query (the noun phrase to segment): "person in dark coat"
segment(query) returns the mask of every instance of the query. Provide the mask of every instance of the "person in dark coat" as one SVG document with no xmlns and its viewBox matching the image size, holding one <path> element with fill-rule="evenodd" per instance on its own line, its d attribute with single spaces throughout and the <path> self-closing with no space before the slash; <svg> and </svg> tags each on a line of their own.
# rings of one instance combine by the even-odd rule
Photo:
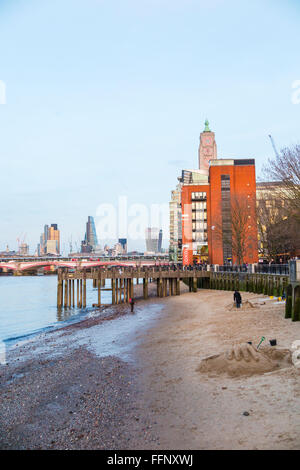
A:
<svg viewBox="0 0 300 470">
<path fill-rule="evenodd" d="M 135 311 L 134 310 L 134 303 L 135 303 L 133 298 L 130 298 L 129 303 L 130 301 L 131 308 L 131 312 Z"/>
<path fill-rule="evenodd" d="M 236 307 L 239 308 L 240 308 L 242 301 L 241 294 L 237 291 L 235 291 L 234 294 L 234 300 L 236 303 Z"/>
</svg>

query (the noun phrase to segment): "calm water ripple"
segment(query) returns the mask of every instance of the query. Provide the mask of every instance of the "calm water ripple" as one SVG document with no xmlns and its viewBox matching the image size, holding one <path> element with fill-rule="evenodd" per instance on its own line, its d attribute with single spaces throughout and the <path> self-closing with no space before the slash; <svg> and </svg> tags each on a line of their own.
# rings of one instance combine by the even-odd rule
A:
<svg viewBox="0 0 300 470">
<path fill-rule="evenodd" d="M 31 334 L 46 328 L 56 326 L 59 322 L 76 319 L 81 314 L 85 311 L 75 308 L 63 310 L 59 313 L 56 308 L 57 296 L 57 278 L 54 274 L 49 276 L 0 276 L 0 341 L 16 338 Z M 91 307 L 93 303 L 97 303 L 97 289 L 93 289 L 92 285 L 92 281 L 87 281 L 87 306 Z M 101 293 L 102 303 L 111 304 L 111 292 L 105 291 Z M 110 281 L 107 281 L 107 287 L 110 287 Z"/>
</svg>

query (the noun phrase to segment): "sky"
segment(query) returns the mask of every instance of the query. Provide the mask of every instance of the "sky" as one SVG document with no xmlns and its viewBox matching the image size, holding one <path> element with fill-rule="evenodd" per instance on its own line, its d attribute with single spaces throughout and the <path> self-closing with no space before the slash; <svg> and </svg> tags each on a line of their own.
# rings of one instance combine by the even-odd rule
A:
<svg viewBox="0 0 300 470">
<path fill-rule="evenodd" d="M 216 135 L 219 157 L 255 158 L 258 178 L 265 161 L 274 154 L 268 135 L 272 134 L 278 149 L 299 142 L 300 99 L 295 100 L 295 94 L 300 88 L 300 2 L 288 0 L 197 0 L 0 0 L 0 104 L 5 84 L 5 98 L 0 105 L 0 196 L 0 251 L 6 248 L 17 249 L 17 238 L 25 239 L 33 253 L 45 224 L 57 223 L 61 231 L 62 247 L 66 253 L 72 236 L 73 247 L 83 239 L 88 215 L 95 216 L 96 226 L 104 203 L 117 207 L 119 197 L 127 197 L 129 208 L 135 205 L 167 204 L 183 168 L 196 168 L 199 139 L 206 117 Z M 144 249 L 144 241 L 130 239 L 128 249 Z M 168 246 L 168 233 L 164 231 L 164 247 Z M 125 236 L 121 229 L 116 235 Z"/>
</svg>

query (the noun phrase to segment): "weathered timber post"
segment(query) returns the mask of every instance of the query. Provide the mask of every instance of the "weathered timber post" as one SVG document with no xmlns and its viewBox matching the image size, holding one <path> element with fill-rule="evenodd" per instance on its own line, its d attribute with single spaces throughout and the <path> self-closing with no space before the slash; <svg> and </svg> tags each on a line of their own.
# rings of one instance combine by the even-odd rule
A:
<svg viewBox="0 0 300 470">
<path fill-rule="evenodd" d="M 129 299 L 131 298 L 131 278 L 128 278 L 128 284 L 127 288 L 128 292 L 128 301 L 129 303 Z"/>
<path fill-rule="evenodd" d="M 98 307 L 102 306 L 101 305 L 101 273 L 99 268 L 98 275 L 97 285 L 98 293 Z"/>
<path fill-rule="evenodd" d="M 127 302 L 126 301 L 126 284 L 125 280 L 126 281 L 125 277 L 123 277 L 122 281 L 123 291 L 123 303 Z M 124 273 L 122 274 L 124 275 Z"/>
<path fill-rule="evenodd" d="M 114 303 L 119 304 L 119 280 L 117 277 L 115 280 L 116 297 L 116 302 Z"/>
<path fill-rule="evenodd" d="M 124 278 L 124 303 L 128 303 L 128 279 L 126 278 Z"/>
<path fill-rule="evenodd" d="M 131 296 L 131 290 L 130 292 L 131 286 L 131 279 L 129 278 L 127 278 L 127 301 L 128 303 Z"/>
<path fill-rule="evenodd" d="M 121 277 L 119 280 L 120 284 L 119 293 L 119 303 L 122 303 L 122 294 L 123 284 L 123 280 Z"/>
<path fill-rule="evenodd" d="M 74 309 L 75 305 L 75 281 L 73 278 L 71 282 L 72 282 L 72 306 Z"/>
<path fill-rule="evenodd" d="M 58 269 L 58 276 L 57 293 L 57 306 L 60 310 L 62 308 L 63 296 L 63 285 L 61 269 Z"/>
<path fill-rule="evenodd" d="M 77 307 L 78 309 L 80 305 L 79 302 L 79 279 L 77 279 L 77 290 L 76 288 L 77 292 Z"/>
<path fill-rule="evenodd" d="M 133 300 L 134 298 L 134 280 L 135 279 L 131 278 L 130 285 L 130 296 Z"/>
<path fill-rule="evenodd" d="M 173 286 L 173 278 L 169 278 L 169 295 L 172 296 L 174 295 Z"/>
<path fill-rule="evenodd" d="M 112 292 L 112 304 L 114 305 L 116 303 L 115 292 L 116 289 L 115 284 L 115 279 L 112 278 L 111 280 Z"/>
<path fill-rule="evenodd" d="M 161 276 L 162 276 L 161 272 L 162 270 L 160 265 L 158 269 L 159 273 L 159 276 L 157 280 L 158 284 L 158 296 L 161 297 L 163 296 L 162 289 L 162 280 Z"/>
<path fill-rule="evenodd" d="M 71 308 L 72 294 L 71 290 L 72 286 L 71 279 L 68 279 L 68 304 L 69 308 Z"/>
<path fill-rule="evenodd" d="M 177 278 L 176 281 L 176 295 L 180 295 L 180 278 Z"/>
<path fill-rule="evenodd" d="M 64 308 L 67 308 L 68 302 L 68 281 L 66 275 L 66 273 L 63 274 L 65 274 L 64 277 L 65 278 L 64 281 L 65 285 L 64 286 Z"/>
<path fill-rule="evenodd" d="M 80 278 L 79 289 L 79 307 L 82 308 L 82 278 Z"/>
<path fill-rule="evenodd" d="M 148 299 L 148 278 L 146 277 L 144 278 L 143 279 L 143 295 L 144 299 Z"/>
<path fill-rule="evenodd" d="M 83 277 L 84 275 L 83 280 L 83 308 L 86 308 L 86 272 L 84 269 Z"/>
<path fill-rule="evenodd" d="M 161 290 L 161 297 L 165 297 L 165 279 L 163 278 L 161 278 L 161 282 L 160 286 Z"/>
</svg>

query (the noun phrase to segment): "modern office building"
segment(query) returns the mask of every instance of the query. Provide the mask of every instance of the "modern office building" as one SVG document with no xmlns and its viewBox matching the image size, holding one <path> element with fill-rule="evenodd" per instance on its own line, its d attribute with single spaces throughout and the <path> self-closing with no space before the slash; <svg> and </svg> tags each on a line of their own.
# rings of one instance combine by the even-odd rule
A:
<svg viewBox="0 0 300 470">
<path fill-rule="evenodd" d="M 51 226 L 45 225 L 43 232 L 40 237 L 40 242 L 37 247 L 37 251 L 39 256 L 49 254 L 53 254 L 60 255 L 60 232 L 58 228 L 57 224 L 51 224 Z"/>
<path fill-rule="evenodd" d="M 21 243 L 19 249 L 19 254 L 22 256 L 28 256 L 29 254 L 29 245 L 25 243 Z"/>
<path fill-rule="evenodd" d="M 163 232 L 161 228 L 159 231 L 158 246 L 158 253 L 161 253 L 162 251 L 162 246 Z"/>
<path fill-rule="evenodd" d="M 181 206 L 181 184 L 178 184 L 175 190 L 171 191 L 171 200 L 169 204 L 170 222 L 170 226 L 169 230 L 170 240 L 169 250 L 170 260 L 177 262 L 182 260 L 182 229 Z"/>
<path fill-rule="evenodd" d="M 86 224 L 86 228 L 85 237 L 83 241 L 81 243 L 81 252 L 84 253 L 90 253 L 96 251 L 96 250 L 98 246 L 98 242 L 95 224 L 94 219 L 92 216 L 88 216 L 88 220 Z"/>
<path fill-rule="evenodd" d="M 122 248 L 122 254 L 127 254 L 127 238 L 119 238 L 118 241 L 119 245 L 120 244 Z"/>
<path fill-rule="evenodd" d="M 157 228 L 149 227 L 150 228 L 146 228 L 145 232 L 146 248 L 146 252 L 149 253 L 159 253 L 161 249 L 162 241 L 162 231 Z"/>
</svg>

